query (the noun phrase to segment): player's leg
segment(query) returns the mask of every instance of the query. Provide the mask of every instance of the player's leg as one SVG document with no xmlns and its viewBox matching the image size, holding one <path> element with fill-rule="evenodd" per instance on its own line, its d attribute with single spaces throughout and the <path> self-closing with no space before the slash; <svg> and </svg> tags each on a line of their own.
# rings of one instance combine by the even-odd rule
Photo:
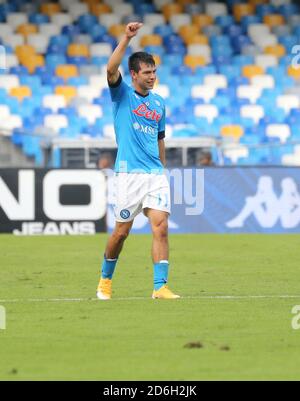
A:
<svg viewBox="0 0 300 401">
<path fill-rule="evenodd" d="M 119 256 L 121 252 L 125 241 L 128 236 L 132 226 L 133 221 L 128 222 L 116 222 L 115 228 L 113 232 L 109 238 L 106 248 L 103 261 L 102 266 L 101 278 L 97 290 L 97 297 L 102 300 L 107 300 L 111 298 L 112 288 L 112 280 L 113 276 Z"/>
<path fill-rule="evenodd" d="M 153 236 L 152 251 L 152 257 L 154 269 L 154 290 L 152 298 L 175 299 L 180 297 L 172 293 L 167 287 L 169 268 L 169 252 L 168 229 L 168 213 L 164 211 L 149 208 L 145 208 L 143 213 L 148 217 L 151 227 Z"/>
</svg>

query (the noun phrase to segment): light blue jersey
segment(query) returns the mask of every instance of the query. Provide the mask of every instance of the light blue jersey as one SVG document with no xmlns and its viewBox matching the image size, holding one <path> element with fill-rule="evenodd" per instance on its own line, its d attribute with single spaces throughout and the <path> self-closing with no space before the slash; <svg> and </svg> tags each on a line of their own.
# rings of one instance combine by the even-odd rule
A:
<svg viewBox="0 0 300 401">
<path fill-rule="evenodd" d="M 163 170 L 163 166 L 160 160 L 159 155 L 158 140 L 164 138 L 165 134 L 165 109 L 164 100 L 158 95 L 151 92 L 145 96 L 141 95 L 128 85 L 124 81 L 121 76 L 115 84 L 110 86 L 111 97 L 113 104 L 114 125 L 118 147 L 118 152 L 115 167 L 116 172 L 154 173 L 158 174 L 162 174 Z"/>
</svg>

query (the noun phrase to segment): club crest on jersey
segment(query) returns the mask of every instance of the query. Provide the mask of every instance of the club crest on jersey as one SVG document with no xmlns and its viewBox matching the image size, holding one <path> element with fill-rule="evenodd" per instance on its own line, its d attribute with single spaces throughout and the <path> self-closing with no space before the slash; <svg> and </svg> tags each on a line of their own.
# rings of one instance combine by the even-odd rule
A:
<svg viewBox="0 0 300 401">
<path fill-rule="evenodd" d="M 126 219 L 128 219 L 130 216 L 130 211 L 126 209 L 122 209 L 124 210 L 121 210 L 120 214 L 121 218 Z"/>
<path fill-rule="evenodd" d="M 161 118 L 161 114 L 158 113 L 155 109 L 153 110 L 149 110 L 145 104 L 142 104 L 137 107 L 137 108 L 133 110 L 133 113 L 140 117 L 144 117 L 147 119 L 159 122 Z"/>
</svg>

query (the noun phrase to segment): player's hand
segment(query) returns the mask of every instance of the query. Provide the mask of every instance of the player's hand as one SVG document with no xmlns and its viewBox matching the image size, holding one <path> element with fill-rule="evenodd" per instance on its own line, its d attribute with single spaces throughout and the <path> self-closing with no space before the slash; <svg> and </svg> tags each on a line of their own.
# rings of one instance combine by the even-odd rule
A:
<svg viewBox="0 0 300 401">
<path fill-rule="evenodd" d="M 128 39 L 130 39 L 136 36 L 138 32 L 138 31 L 143 25 L 142 23 L 134 22 L 133 23 L 129 23 L 126 27 L 126 29 L 125 33 Z"/>
</svg>

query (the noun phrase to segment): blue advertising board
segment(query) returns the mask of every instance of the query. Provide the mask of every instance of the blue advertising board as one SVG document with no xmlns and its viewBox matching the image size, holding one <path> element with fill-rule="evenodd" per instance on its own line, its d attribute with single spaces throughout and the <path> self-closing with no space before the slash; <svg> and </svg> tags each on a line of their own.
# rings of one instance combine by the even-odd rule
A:
<svg viewBox="0 0 300 401">
<path fill-rule="evenodd" d="M 170 233 L 300 233 L 300 168 L 291 168 L 269 167 L 260 168 L 250 167 L 234 168 L 208 168 L 201 170 L 178 169 L 169 171 L 172 197 L 172 213 L 170 217 Z M 149 233 L 150 229 L 146 218 L 141 214 L 135 221 L 132 232 L 137 233 Z M 113 223 L 112 213 L 108 212 L 108 225 L 111 229 Z"/>
</svg>

